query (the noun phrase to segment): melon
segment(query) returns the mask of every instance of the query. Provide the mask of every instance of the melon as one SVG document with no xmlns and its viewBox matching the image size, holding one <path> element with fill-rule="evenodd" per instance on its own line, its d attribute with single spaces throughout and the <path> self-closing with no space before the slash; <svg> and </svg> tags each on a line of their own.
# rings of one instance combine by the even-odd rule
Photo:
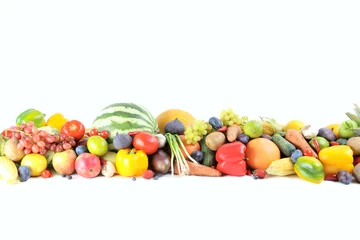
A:
<svg viewBox="0 0 360 240">
<path fill-rule="evenodd" d="M 150 133 L 155 134 L 159 132 L 158 125 L 156 120 L 148 110 L 142 106 L 134 103 L 114 103 L 102 109 L 98 115 L 95 119 L 92 124 L 92 128 L 98 129 L 98 131 L 105 130 L 109 132 L 108 142 L 112 144 L 114 136 L 118 133 L 127 133 L 135 131 L 142 131 Z"/>
<path fill-rule="evenodd" d="M 164 133 L 164 129 L 166 124 L 171 121 L 177 119 L 184 124 L 184 127 L 185 129 L 194 123 L 196 119 L 195 118 L 195 117 L 188 112 L 181 109 L 168 109 L 159 114 L 156 118 L 156 120 L 158 124 L 159 129 L 161 133 Z"/>
</svg>

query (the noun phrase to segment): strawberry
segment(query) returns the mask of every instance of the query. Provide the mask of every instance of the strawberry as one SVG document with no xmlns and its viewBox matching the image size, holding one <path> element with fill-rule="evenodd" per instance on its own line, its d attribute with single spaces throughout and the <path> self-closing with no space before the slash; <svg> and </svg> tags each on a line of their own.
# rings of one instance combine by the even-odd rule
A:
<svg viewBox="0 0 360 240">
<path fill-rule="evenodd" d="M 253 175 L 254 179 L 261 179 L 265 178 L 266 174 L 266 171 L 261 169 L 257 169 L 253 171 Z"/>
<path fill-rule="evenodd" d="M 154 172 L 153 171 L 148 169 L 148 170 L 145 171 L 142 176 L 144 179 L 150 179 L 154 177 Z"/>
</svg>

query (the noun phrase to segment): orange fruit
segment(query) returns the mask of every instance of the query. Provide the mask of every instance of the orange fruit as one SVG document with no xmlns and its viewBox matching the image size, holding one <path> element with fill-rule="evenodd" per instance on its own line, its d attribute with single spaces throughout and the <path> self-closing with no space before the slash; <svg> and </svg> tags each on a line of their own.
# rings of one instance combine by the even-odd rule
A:
<svg viewBox="0 0 360 240">
<path fill-rule="evenodd" d="M 251 140 L 250 140 L 246 146 L 246 148 L 245 155 L 248 166 L 252 169 L 260 169 L 265 170 L 268 168 L 272 161 L 274 161 L 280 159 L 281 155 L 280 149 L 279 149 L 275 143 L 268 139 L 264 138 L 256 138 Z"/>
<path fill-rule="evenodd" d="M 158 124 L 160 132 L 163 133 L 164 133 L 164 128 L 167 123 L 171 121 L 176 119 L 176 118 L 184 124 L 185 129 L 189 126 L 194 123 L 196 119 L 189 113 L 183 110 L 179 109 L 169 109 L 164 111 L 157 116 L 156 120 Z"/>
</svg>

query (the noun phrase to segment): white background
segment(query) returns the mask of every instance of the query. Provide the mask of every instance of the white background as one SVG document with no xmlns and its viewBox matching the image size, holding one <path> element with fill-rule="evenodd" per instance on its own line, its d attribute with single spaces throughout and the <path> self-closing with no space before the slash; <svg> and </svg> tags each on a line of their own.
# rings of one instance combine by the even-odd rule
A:
<svg viewBox="0 0 360 240">
<path fill-rule="evenodd" d="M 156 116 L 170 107 L 183 109 L 202 119 L 220 115 L 221 110 L 230 107 L 241 116 L 245 115 L 255 119 L 261 116 L 273 117 L 282 123 L 295 118 L 319 127 L 347 120 L 345 112 L 352 111 L 354 102 L 360 104 L 359 90 L 360 86 L 360 7 L 358 1 L 103 1 L 0 1 L 0 80 L 1 104 L 0 129 L 13 125 L 18 114 L 28 108 L 37 108 L 48 116 L 61 111 L 67 118 L 81 120 L 88 127 L 102 108 L 116 102 L 133 102 L 144 105 Z M 314 238 L 307 231 L 313 231 L 317 237 L 325 238 L 354 237 L 358 222 L 359 184 L 346 186 L 330 182 L 314 185 L 296 179 L 274 178 L 258 181 L 245 177 L 216 179 L 196 178 L 165 178 L 158 181 L 111 179 L 102 178 L 87 180 L 76 178 L 72 181 L 56 178 L 47 180 L 37 179 L 15 186 L 0 185 L 0 199 L 1 238 L 8 232 L 13 240 L 20 235 L 43 239 L 82 237 L 111 237 L 116 239 L 141 237 L 174 239 L 216 237 L 240 239 L 245 236 L 257 239 L 272 238 L 292 239 L 297 238 Z"/>
</svg>

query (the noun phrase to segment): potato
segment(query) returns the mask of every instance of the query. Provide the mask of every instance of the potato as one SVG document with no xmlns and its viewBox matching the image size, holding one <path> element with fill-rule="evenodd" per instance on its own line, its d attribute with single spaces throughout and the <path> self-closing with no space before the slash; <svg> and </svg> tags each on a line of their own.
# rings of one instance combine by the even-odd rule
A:
<svg viewBox="0 0 360 240">
<path fill-rule="evenodd" d="M 228 141 L 230 142 L 234 142 L 240 134 L 244 133 L 243 132 L 239 125 L 234 124 L 232 125 L 227 128 L 226 135 Z"/>
<path fill-rule="evenodd" d="M 220 132 L 213 132 L 209 134 L 208 134 L 205 139 L 205 142 L 208 148 L 214 151 L 217 151 L 220 146 L 221 146 L 225 143 L 226 139 L 224 133 Z"/>
<path fill-rule="evenodd" d="M 360 182 L 360 164 L 358 164 L 354 167 L 353 171 L 353 175 L 355 179 L 359 184 Z"/>
<path fill-rule="evenodd" d="M 356 136 L 357 137 L 352 137 L 347 140 L 346 145 L 348 145 L 353 151 L 353 155 L 360 155 L 360 137 Z"/>
</svg>

